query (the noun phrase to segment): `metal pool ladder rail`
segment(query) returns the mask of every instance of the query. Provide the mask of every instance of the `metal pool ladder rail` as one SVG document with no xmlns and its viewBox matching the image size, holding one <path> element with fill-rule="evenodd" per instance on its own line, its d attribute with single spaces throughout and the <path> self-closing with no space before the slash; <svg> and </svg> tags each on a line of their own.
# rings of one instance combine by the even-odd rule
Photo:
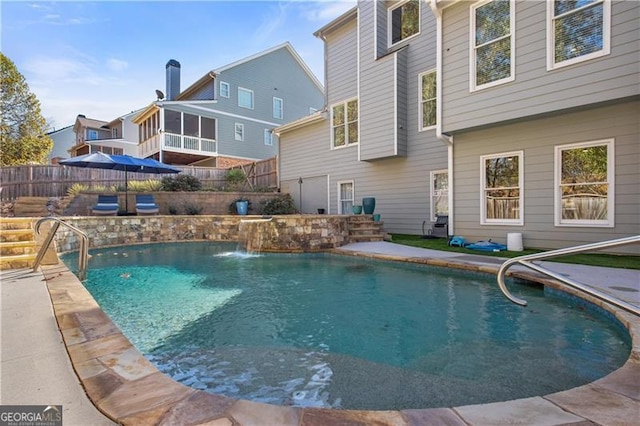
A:
<svg viewBox="0 0 640 426">
<path fill-rule="evenodd" d="M 553 278 L 573 288 L 578 289 L 599 299 L 605 301 L 632 313 L 640 316 L 640 308 L 591 288 L 570 279 L 566 277 L 548 270 L 539 265 L 531 263 L 532 260 L 539 260 L 559 256 L 625 245 L 629 244 L 640 243 L 640 235 L 618 239 L 566 248 L 554 250 L 542 253 L 520 256 L 515 258 L 509 259 L 502 264 L 497 275 L 497 280 L 500 288 L 504 295 L 510 300 L 515 303 L 523 306 L 527 306 L 527 301 L 512 295 L 506 287 L 505 282 L 505 275 L 508 268 L 517 263 Z"/>
<path fill-rule="evenodd" d="M 53 239 L 60 225 L 64 225 L 77 235 L 79 236 L 80 240 L 78 267 L 78 274 L 81 281 L 85 279 L 86 277 L 88 258 L 88 238 L 87 234 L 78 228 L 58 218 L 49 216 L 38 220 L 35 225 L 35 232 L 39 234 L 39 229 L 42 223 L 50 220 L 55 222 L 52 226 L 43 244 L 38 253 L 34 263 L 33 270 L 35 272 L 43 258 Z"/>
</svg>

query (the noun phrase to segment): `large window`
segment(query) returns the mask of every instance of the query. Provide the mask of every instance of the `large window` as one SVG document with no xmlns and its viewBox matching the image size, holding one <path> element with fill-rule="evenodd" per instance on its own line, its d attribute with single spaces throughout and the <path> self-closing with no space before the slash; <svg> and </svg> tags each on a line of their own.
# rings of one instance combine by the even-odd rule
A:
<svg viewBox="0 0 640 426">
<path fill-rule="evenodd" d="M 164 110 L 164 131 L 171 134 L 191 136 L 215 140 L 216 138 L 216 120 L 213 118 L 209 118 L 181 112 L 169 110 Z"/>
<path fill-rule="evenodd" d="M 523 152 L 515 152 L 485 156 L 481 156 L 481 224 L 490 224 L 523 225 L 523 164 Z"/>
<path fill-rule="evenodd" d="M 560 146 L 555 147 L 556 173 L 556 208 L 556 225 L 593 226 L 614 227 L 614 140 L 608 140 L 584 143 Z"/>
<path fill-rule="evenodd" d="M 338 182 L 338 214 L 352 214 L 353 210 L 354 200 L 354 181 L 344 181 L 342 182 Z"/>
<path fill-rule="evenodd" d="M 273 144 L 273 133 L 269 129 L 265 129 L 264 132 L 264 145 L 267 146 L 272 146 Z"/>
<path fill-rule="evenodd" d="M 437 108 L 436 71 L 429 71 L 419 75 L 420 99 L 419 113 L 420 121 L 420 130 L 424 130 L 431 127 L 435 126 L 437 121 Z"/>
<path fill-rule="evenodd" d="M 440 170 L 430 172 L 430 188 L 431 212 L 430 216 L 432 221 L 436 221 L 436 216 L 443 215 L 448 215 L 448 170 Z"/>
<path fill-rule="evenodd" d="M 332 125 L 332 142 L 334 148 L 350 145 L 358 143 L 358 102 L 356 98 L 333 106 L 331 119 Z"/>
<path fill-rule="evenodd" d="M 87 132 L 87 136 L 88 134 L 87 140 L 98 140 L 98 131 L 89 129 Z"/>
<path fill-rule="evenodd" d="M 238 106 L 243 108 L 252 109 L 254 108 L 254 91 L 240 87 L 238 89 Z"/>
<path fill-rule="evenodd" d="M 610 53 L 610 27 L 611 5 L 610 0 L 583 0 L 565 1 L 555 0 L 547 3 L 548 21 L 547 25 L 548 51 L 548 70 L 601 56 Z"/>
<path fill-rule="evenodd" d="M 235 123 L 235 127 L 234 136 L 236 141 L 244 141 L 244 124 L 240 123 Z"/>
<path fill-rule="evenodd" d="M 230 96 L 230 87 L 229 83 L 222 81 L 220 81 L 220 96 L 225 98 L 229 98 Z"/>
<path fill-rule="evenodd" d="M 283 101 L 281 98 L 273 97 L 273 116 L 274 118 L 283 119 Z"/>
<path fill-rule="evenodd" d="M 514 19 L 514 4 L 512 0 L 489 0 L 481 3 L 471 8 L 471 62 L 470 66 L 471 72 L 471 91 L 514 80 L 515 66 L 514 58 L 515 54 Z"/>
<path fill-rule="evenodd" d="M 399 2 L 388 10 L 389 46 L 393 45 L 419 33 L 420 29 L 420 0 L 409 0 Z"/>
</svg>

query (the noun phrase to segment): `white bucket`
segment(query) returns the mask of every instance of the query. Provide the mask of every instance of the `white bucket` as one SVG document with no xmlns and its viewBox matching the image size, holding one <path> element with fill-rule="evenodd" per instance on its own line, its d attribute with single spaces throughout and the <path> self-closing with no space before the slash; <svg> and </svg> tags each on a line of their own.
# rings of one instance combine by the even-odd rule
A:
<svg viewBox="0 0 640 426">
<path fill-rule="evenodd" d="M 522 233 L 507 233 L 507 250 L 510 251 L 523 251 Z"/>
</svg>

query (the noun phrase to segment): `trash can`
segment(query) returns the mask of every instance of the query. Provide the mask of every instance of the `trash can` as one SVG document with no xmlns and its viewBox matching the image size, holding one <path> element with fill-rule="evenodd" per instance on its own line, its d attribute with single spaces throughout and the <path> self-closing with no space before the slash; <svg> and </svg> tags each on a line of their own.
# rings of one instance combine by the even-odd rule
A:
<svg viewBox="0 0 640 426">
<path fill-rule="evenodd" d="M 510 251 L 523 251 L 522 233 L 507 233 L 507 250 Z"/>
</svg>

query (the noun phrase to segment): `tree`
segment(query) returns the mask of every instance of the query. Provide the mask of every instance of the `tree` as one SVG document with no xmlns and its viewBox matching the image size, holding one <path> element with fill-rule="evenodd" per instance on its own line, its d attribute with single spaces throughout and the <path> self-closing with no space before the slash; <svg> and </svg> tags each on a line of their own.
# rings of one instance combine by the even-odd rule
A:
<svg viewBox="0 0 640 426">
<path fill-rule="evenodd" d="M 20 74 L 12 61 L 0 52 L 0 166 L 23 165 L 32 163 L 45 164 L 53 145 L 52 139 L 46 135 L 46 121 L 41 114 L 40 104 L 35 95 L 31 93 L 24 77 Z"/>
</svg>

